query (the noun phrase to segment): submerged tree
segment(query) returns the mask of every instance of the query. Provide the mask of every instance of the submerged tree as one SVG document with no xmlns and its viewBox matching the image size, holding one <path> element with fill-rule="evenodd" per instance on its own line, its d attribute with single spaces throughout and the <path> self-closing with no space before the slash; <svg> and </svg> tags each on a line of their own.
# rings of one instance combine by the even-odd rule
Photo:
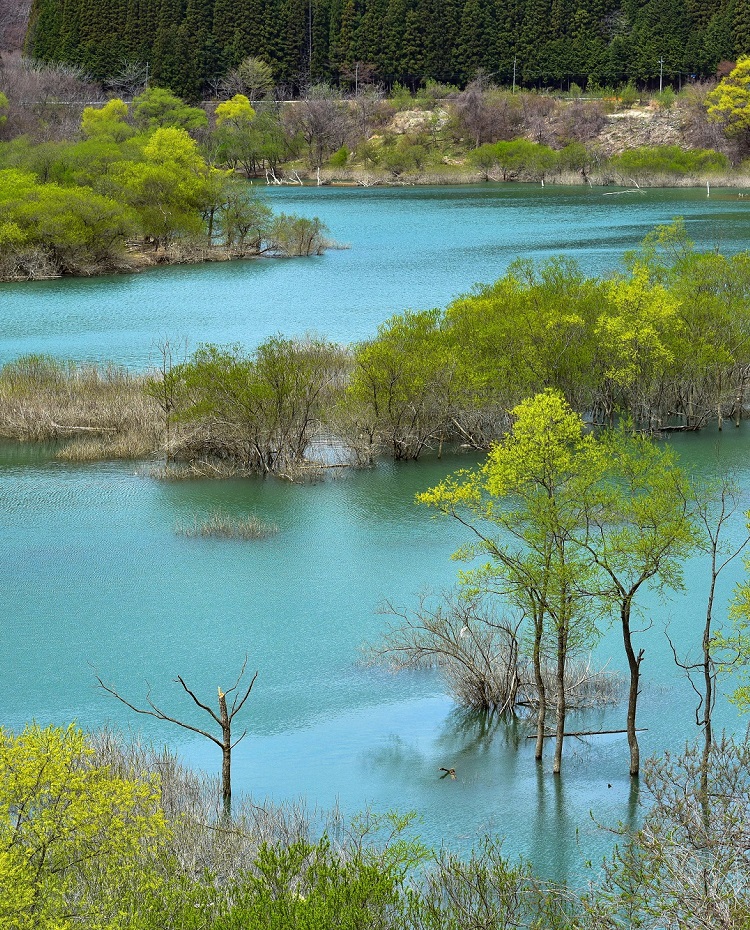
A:
<svg viewBox="0 0 750 930">
<path fill-rule="evenodd" d="M 603 435 L 598 443 L 607 460 L 605 480 L 597 490 L 588 513 L 589 532 L 583 544 L 601 573 L 598 595 L 608 612 L 619 620 L 630 679 L 626 727 L 630 752 L 630 776 L 639 775 L 640 757 L 636 728 L 637 704 L 641 686 L 641 666 L 644 656 L 644 648 L 636 650 L 634 639 L 638 596 L 646 586 L 661 592 L 682 587 L 682 561 L 696 543 L 690 512 L 690 490 L 686 476 L 676 463 L 676 456 L 671 449 L 657 446 L 646 437 L 632 433 L 626 425 Z"/>
<path fill-rule="evenodd" d="M 107 685 L 97 674 L 96 678 L 100 687 L 136 713 L 147 715 L 172 723 L 182 728 L 201 735 L 215 743 L 222 750 L 222 796 L 223 812 L 226 817 L 231 816 L 231 754 L 233 749 L 247 734 L 246 728 L 237 739 L 232 739 L 232 724 L 235 717 L 241 710 L 250 694 L 258 674 L 257 670 L 253 675 L 248 685 L 238 689 L 246 671 L 247 655 L 233 685 L 225 691 L 218 687 L 218 714 L 210 707 L 199 699 L 180 675 L 175 679 L 198 707 L 205 712 L 219 725 L 221 732 L 220 738 L 208 731 L 168 714 L 152 701 L 149 693 L 146 697 L 147 707 L 138 707 L 127 700 L 113 686 Z M 228 695 L 233 695 L 231 706 L 228 706 L 227 699 Z"/>
<path fill-rule="evenodd" d="M 544 653 L 550 649 L 555 666 L 555 745 L 553 773 L 561 772 L 567 706 L 565 680 L 570 655 L 590 646 L 597 635 L 598 607 L 589 592 L 593 586 L 594 563 L 580 540 L 587 527 L 587 508 L 592 486 L 600 480 L 605 463 L 592 436 L 585 434 L 582 421 L 556 392 L 548 391 L 518 405 L 513 412 L 515 422 L 509 435 L 492 449 L 484 466 L 475 471 L 462 470 L 418 497 L 418 501 L 452 517 L 469 529 L 475 538 L 454 555 L 462 560 L 488 556 L 490 562 L 462 574 L 465 584 L 476 589 L 498 593 L 532 620 L 532 661 L 539 700 L 536 757 L 541 760 L 547 708 L 543 666 Z"/>
</svg>

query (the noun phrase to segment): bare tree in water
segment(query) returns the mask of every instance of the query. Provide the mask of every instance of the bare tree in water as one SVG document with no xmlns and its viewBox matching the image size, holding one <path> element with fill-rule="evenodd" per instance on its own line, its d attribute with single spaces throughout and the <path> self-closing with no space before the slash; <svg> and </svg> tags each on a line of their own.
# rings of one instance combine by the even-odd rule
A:
<svg viewBox="0 0 750 930">
<path fill-rule="evenodd" d="M 233 685 L 225 691 L 218 687 L 218 713 L 201 701 L 186 683 L 182 676 L 178 675 L 175 682 L 180 684 L 196 705 L 208 714 L 221 728 L 221 737 L 166 713 L 150 699 L 150 691 L 146 696 L 147 707 L 138 707 L 126 699 L 112 686 L 105 684 L 97 674 L 96 678 L 100 687 L 136 713 L 148 715 L 177 725 L 185 729 L 201 735 L 215 743 L 222 750 L 222 800 L 224 816 L 231 816 L 231 753 L 235 746 L 243 739 L 247 732 L 246 728 L 237 739 L 232 740 L 232 724 L 235 717 L 241 710 L 250 694 L 258 674 L 257 670 L 247 686 L 240 689 L 240 684 L 245 674 L 247 665 L 247 655 L 241 669 Z M 230 706 L 227 699 L 233 694 Z"/>
</svg>

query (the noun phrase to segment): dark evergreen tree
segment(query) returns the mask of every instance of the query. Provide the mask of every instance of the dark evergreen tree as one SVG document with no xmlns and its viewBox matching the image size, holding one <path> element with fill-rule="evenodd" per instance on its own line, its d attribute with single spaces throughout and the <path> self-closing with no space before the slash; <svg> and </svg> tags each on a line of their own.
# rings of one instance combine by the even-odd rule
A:
<svg viewBox="0 0 750 930">
<path fill-rule="evenodd" d="M 515 58 L 518 85 L 566 87 L 572 80 L 619 84 L 628 80 L 656 87 L 661 66 L 665 83 L 676 83 L 691 75 L 706 76 L 715 73 L 717 62 L 750 52 L 750 1 L 742 0 L 348 0 L 33 0 L 26 50 L 31 56 L 79 64 L 99 79 L 118 73 L 124 62 L 148 62 L 152 80 L 188 98 L 200 98 L 211 79 L 237 66 L 247 55 L 263 58 L 272 66 L 276 79 L 294 89 L 322 80 L 351 82 L 350 71 L 360 61 L 389 85 L 398 81 L 413 86 L 428 79 L 464 84 L 482 70 L 498 82 L 511 83 Z"/>
</svg>

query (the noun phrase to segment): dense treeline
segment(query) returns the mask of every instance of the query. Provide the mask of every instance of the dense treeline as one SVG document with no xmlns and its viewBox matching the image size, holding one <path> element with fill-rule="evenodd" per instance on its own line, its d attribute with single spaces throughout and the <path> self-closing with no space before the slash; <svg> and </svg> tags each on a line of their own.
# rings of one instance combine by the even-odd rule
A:
<svg viewBox="0 0 750 930">
<path fill-rule="evenodd" d="M 266 252 L 284 255 L 318 255 L 327 246 L 321 221 L 281 215 L 274 217 L 270 208 L 244 181 L 208 164 L 189 132 L 207 124 L 205 112 L 189 106 L 165 90 L 152 89 L 136 98 L 131 122 L 127 122 L 128 106 L 119 99 L 110 100 L 102 109 L 84 108 L 80 141 L 34 144 L 24 135 L 0 147 L 0 279 L 38 278 L 63 274 L 87 274 L 134 267 L 133 250 L 149 262 L 257 255 Z"/>
<path fill-rule="evenodd" d="M 627 271 L 611 278 L 588 278 L 572 260 L 554 259 L 539 266 L 518 259 L 501 279 L 456 299 L 445 310 L 407 311 L 383 323 L 375 337 L 348 349 L 319 338 L 271 339 L 249 353 L 238 347 L 205 346 L 188 359 L 177 358 L 174 348 L 165 343 L 162 368 L 143 382 L 153 401 L 151 415 L 134 424 L 106 411 L 111 392 L 89 411 L 90 373 L 46 359 L 26 359 L 5 367 L 0 375 L 0 429 L 5 436 L 40 437 L 36 424 L 51 424 L 47 434 L 58 437 L 83 426 L 120 433 L 143 430 L 162 435 L 168 457 L 193 463 L 220 463 L 245 470 L 291 475 L 317 457 L 311 451 L 316 441 L 341 449 L 348 461 L 367 464 L 383 453 L 397 460 L 413 460 L 448 443 L 484 450 L 505 435 L 512 421 L 511 410 L 524 399 L 547 389 L 558 390 L 571 406 L 595 424 L 611 425 L 624 413 L 643 431 L 696 430 L 731 417 L 737 424 L 745 414 L 750 373 L 750 254 L 696 253 L 679 222 L 650 233 L 639 251 L 627 256 Z M 113 436 L 88 451 L 94 457 L 106 457 Z M 143 442 L 133 442 L 134 456 L 142 455 Z"/>
<path fill-rule="evenodd" d="M 574 0 L 392 0 L 262 0 L 242 5 L 224 0 L 115 0 L 102 5 L 82 0 L 34 0 L 26 50 L 37 58 L 79 65 L 98 80 L 114 75 L 125 61 L 148 62 L 152 80 L 190 98 L 200 98 L 212 82 L 250 56 L 263 57 L 272 67 L 274 79 L 294 92 L 317 81 L 404 83 L 413 86 L 430 79 L 464 86 L 481 68 L 509 85 L 514 76 L 524 86 L 567 86 L 568 82 L 609 84 L 658 80 L 661 58 L 667 77 L 713 75 L 721 59 L 733 60 L 750 49 L 750 14 L 745 0 Z"/>
<path fill-rule="evenodd" d="M 697 750 L 689 749 L 679 758 L 650 762 L 642 786 L 649 805 L 640 829 L 622 829 L 621 842 L 591 884 L 579 889 L 539 877 L 528 863 L 509 861 L 501 852 L 502 838 L 488 837 L 464 859 L 445 849 L 430 852 L 413 834 L 410 815 L 366 813 L 348 822 L 335 812 L 317 823 L 301 806 L 238 805 L 232 818 L 217 814 L 215 785 L 181 768 L 171 754 L 104 734 L 85 737 L 77 728 L 57 729 L 31 725 L 18 735 L 0 729 L 0 921 L 9 930 L 163 930 L 166 926 L 191 930 L 330 930 L 455 930 L 466 927 L 565 930 L 610 930 L 615 927 L 706 927 L 745 930 L 750 909 L 747 808 L 750 803 L 750 745 L 724 740 L 713 749 L 706 766 Z"/>
</svg>

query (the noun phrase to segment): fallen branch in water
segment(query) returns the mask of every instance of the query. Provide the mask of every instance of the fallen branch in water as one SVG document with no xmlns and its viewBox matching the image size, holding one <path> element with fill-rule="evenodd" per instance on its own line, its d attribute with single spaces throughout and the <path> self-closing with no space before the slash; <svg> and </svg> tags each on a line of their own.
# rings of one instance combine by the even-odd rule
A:
<svg viewBox="0 0 750 930">
<path fill-rule="evenodd" d="M 562 735 L 565 737 L 577 737 L 601 735 L 622 734 L 629 732 L 625 729 L 615 729 L 617 730 L 584 731 L 566 732 Z M 543 738 L 552 738 L 556 736 L 556 732 L 546 732 Z M 648 728 L 637 728 L 635 732 L 643 732 L 648 730 Z M 536 739 L 536 734 L 531 734 L 526 737 L 528 739 Z"/>
</svg>

